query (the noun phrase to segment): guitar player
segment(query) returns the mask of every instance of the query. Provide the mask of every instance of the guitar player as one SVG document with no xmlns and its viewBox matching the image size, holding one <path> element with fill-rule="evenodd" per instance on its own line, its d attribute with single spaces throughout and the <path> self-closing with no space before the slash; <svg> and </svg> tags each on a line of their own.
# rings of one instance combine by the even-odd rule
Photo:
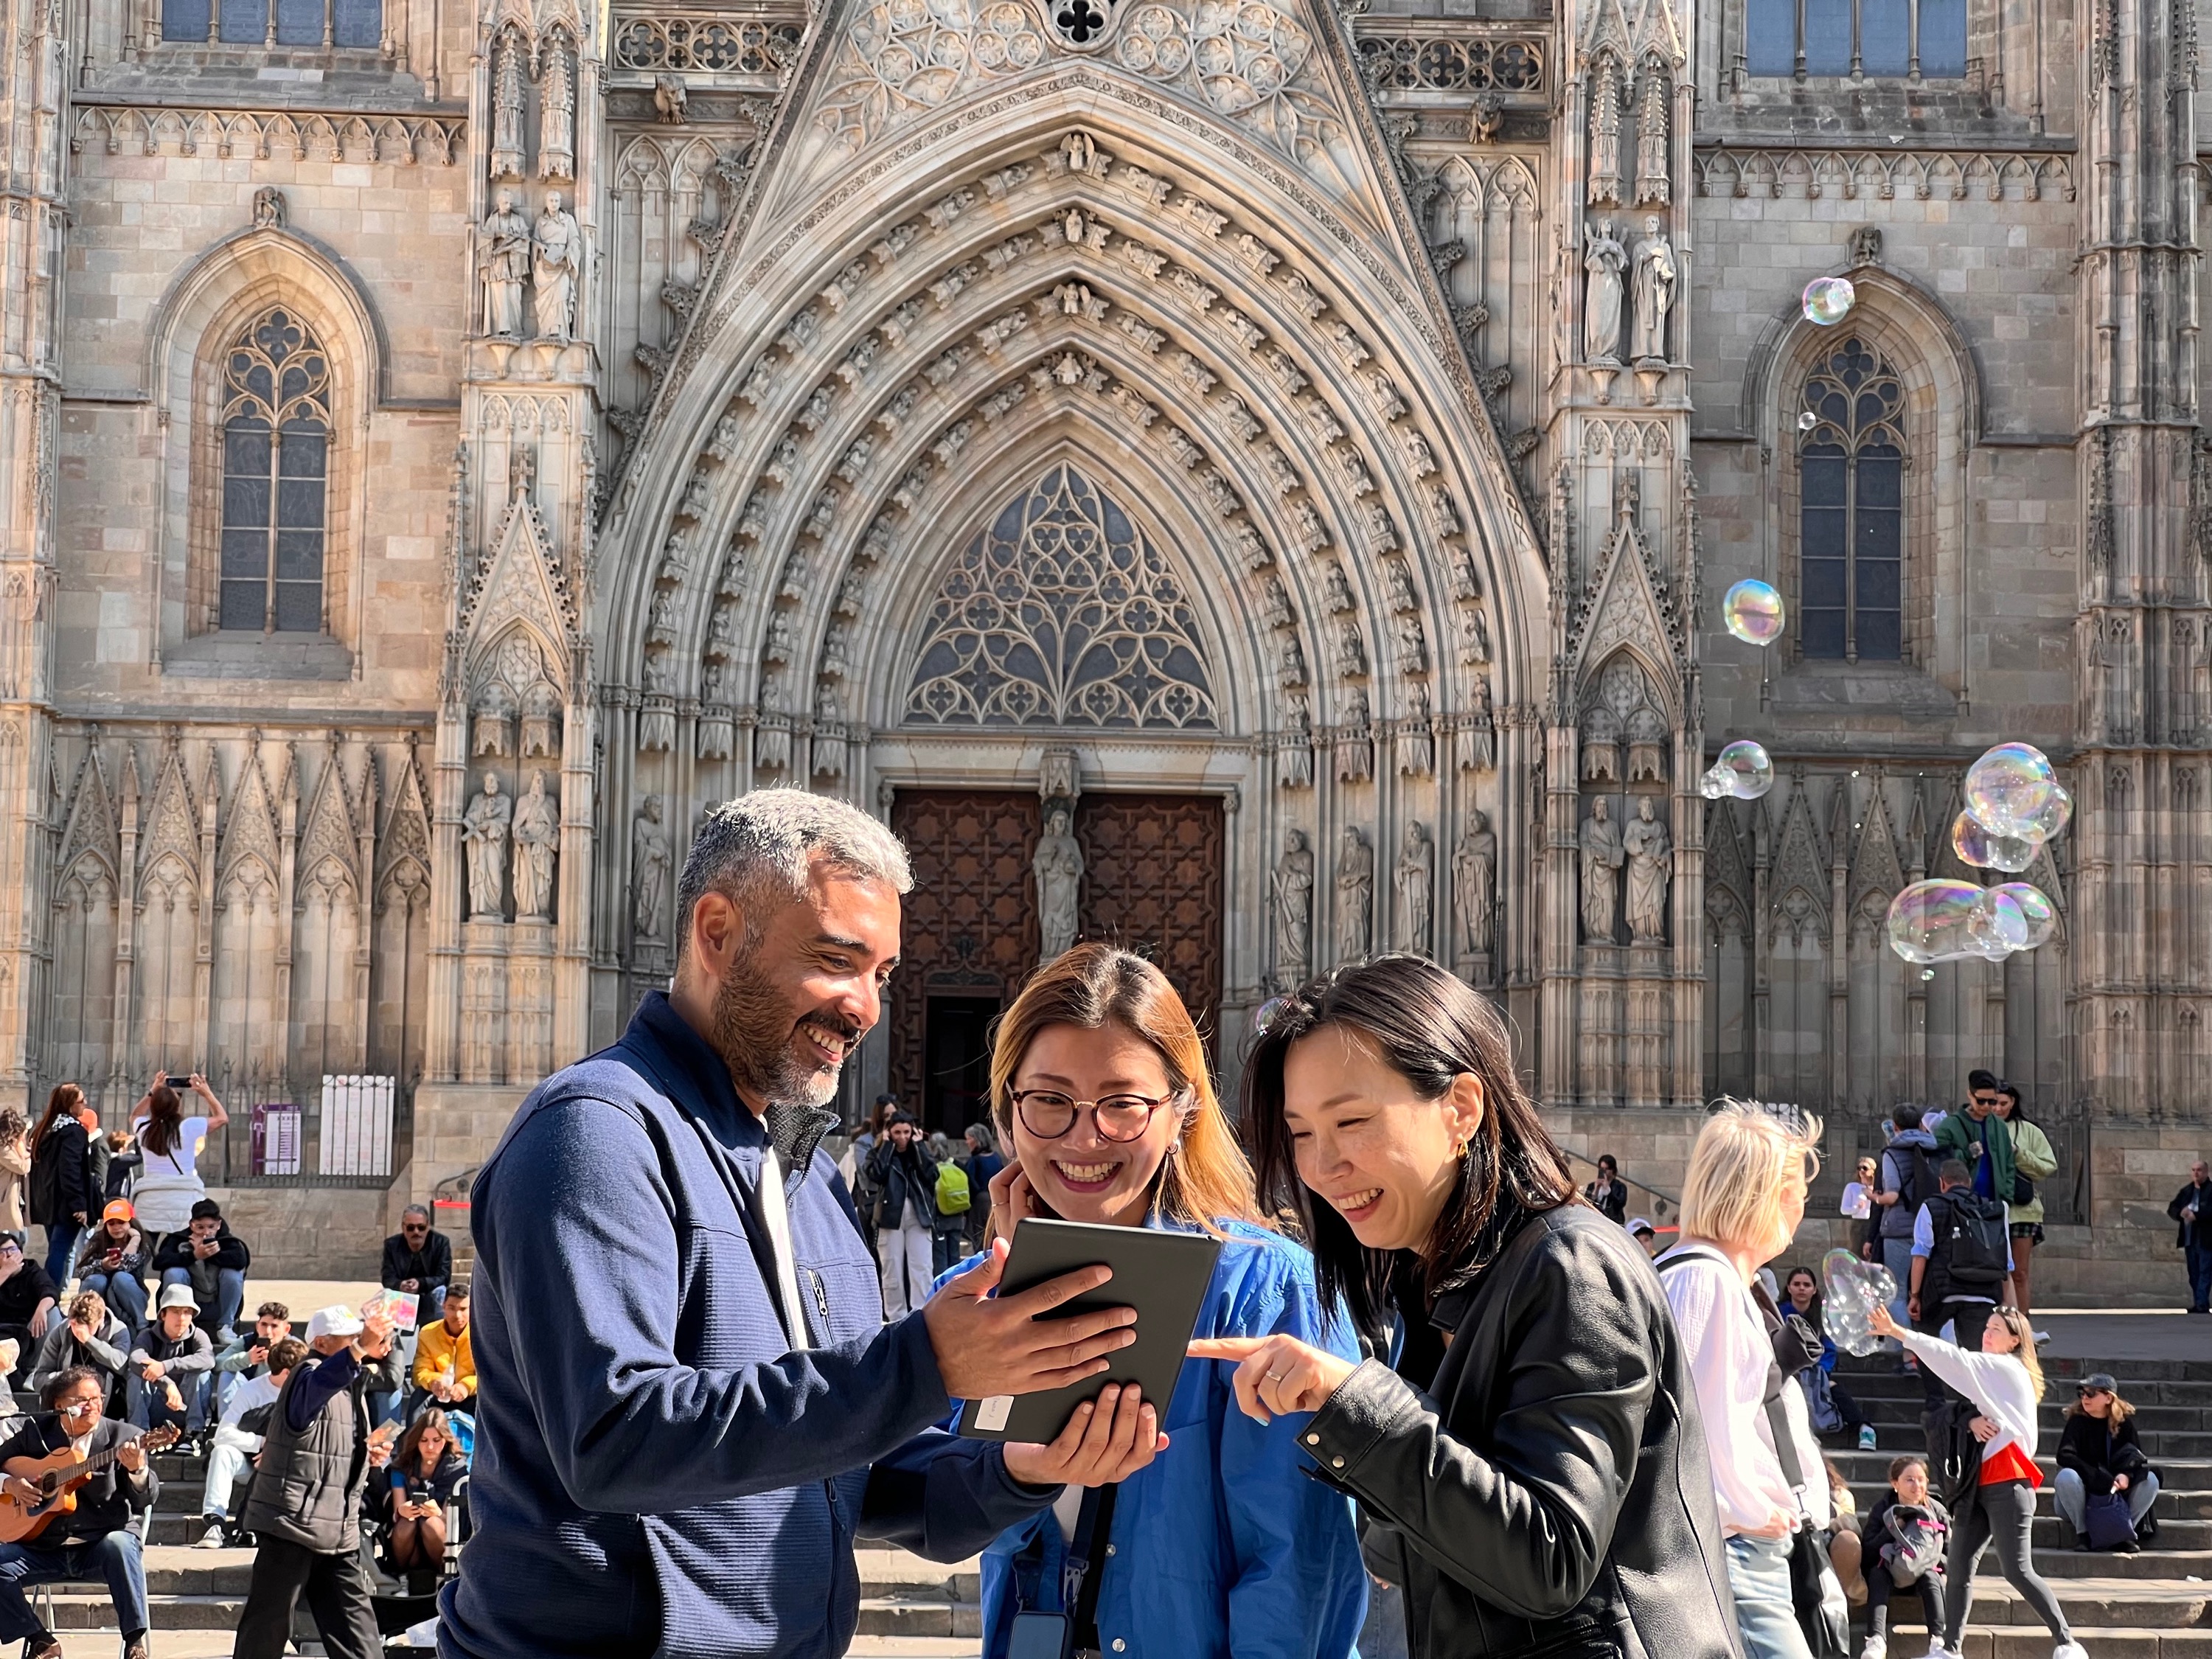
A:
<svg viewBox="0 0 2212 1659">
<path fill-rule="evenodd" d="M 33 1613 L 27 1590 L 40 1583 L 102 1580 L 108 1585 L 125 1643 L 125 1659 L 147 1659 L 148 1603 L 140 1540 L 126 1528 L 132 1510 L 150 1508 L 158 1495 L 159 1480 L 133 1425 L 103 1417 L 104 1379 L 89 1367 L 71 1367 L 58 1373 L 42 1392 L 47 1407 L 0 1445 L 0 1468 L 18 1458 L 40 1459 L 65 1449 L 77 1461 L 112 1451 L 114 1461 L 77 1488 L 76 1510 L 55 1516 L 38 1535 L 20 1543 L 0 1543 L 0 1644 L 27 1643 L 27 1659 L 60 1659 L 62 1644 Z M 39 1488 L 11 1474 L 3 1479 L 8 1496 L 26 1505 L 40 1502 Z"/>
</svg>

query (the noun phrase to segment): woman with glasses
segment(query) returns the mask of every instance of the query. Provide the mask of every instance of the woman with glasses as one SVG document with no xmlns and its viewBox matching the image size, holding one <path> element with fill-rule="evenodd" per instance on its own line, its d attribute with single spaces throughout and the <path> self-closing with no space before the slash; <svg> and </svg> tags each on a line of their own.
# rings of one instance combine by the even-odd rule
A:
<svg viewBox="0 0 2212 1659">
<path fill-rule="evenodd" d="M 1678 1659 L 1735 1659 L 1719 1534 L 1687 1365 L 1652 1267 L 1628 1233 L 1578 1197 L 1569 1167 L 1516 1076 L 1503 1024 L 1483 997 L 1428 960 L 1396 955 L 1336 970 L 1267 1010 L 1245 1072 L 1247 1135 L 1259 1158 L 1261 1200 L 1294 1202 L 1315 1246 L 1322 1297 L 1368 1327 L 1395 1320 L 1390 1357 L 1358 1362 L 1288 1336 L 1193 1343 L 1194 1355 L 1236 1359 L 1238 1404 L 1261 1423 L 1291 1424 L 1326 1478 L 1359 1500 L 1366 1559 L 1377 1577 L 1404 1587 L 1411 1651 L 1425 1658 L 1618 1659 L 1625 1652 Z"/>
<path fill-rule="evenodd" d="M 2159 1478 L 2142 1449 L 2133 1419 L 2135 1408 L 2118 1395 L 2116 1380 L 2108 1373 L 2094 1372 L 2084 1377 L 2077 1389 L 2077 1401 L 2067 1410 L 2054 1486 L 2054 1506 L 2073 1529 L 2075 1551 L 2088 1551 L 2087 1510 L 2088 1496 L 2119 1493 L 2124 1498 L 2137 1537 L 2142 1537 L 2160 1488 Z M 2140 1547 L 2132 1540 L 2119 1546 L 2126 1553 Z"/>
<path fill-rule="evenodd" d="M 1009 1237 L 1024 1216 L 1206 1232 L 1223 1243 L 1195 1328 L 1200 1337 L 1287 1334 L 1349 1358 L 1358 1352 L 1347 1326 L 1322 1316 L 1309 1255 L 1263 1221 L 1253 1200 L 1251 1174 L 1212 1090 L 1203 1042 L 1177 994 L 1158 968 L 1122 950 L 1083 943 L 1038 970 L 1000 1020 L 994 1038 L 991 1074 L 994 1121 L 1009 1162 L 990 1184 L 992 1237 Z M 1310 1476 L 1291 1419 L 1257 1423 L 1237 1412 L 1228 1365 L 1188 1364 L 1170 1401 L 1142 1404 L 1142 1435 L 1164 1428 L 1170 1443 L 1152 1463 L 1104 1494 L 1069 1487 L 1053 1506 L 1001 1536 L 983 1556 L 983 1659 L 1006 1659 L 1018 1611 L 1076 1613 L 1063 1599 L 1063 1564 L 1078 1534 L 1095 1534 L 1104 1513 L 1103 1547 L 1093 1547 L 1096 1642 L 1080 1630 L 1075 1640 L 1107 1654 L 1171 1655 L 1176 1659 L 1341 1659 L 1353 1650 L 1367 1598 L 1350 1504 Z"/>
</svg>

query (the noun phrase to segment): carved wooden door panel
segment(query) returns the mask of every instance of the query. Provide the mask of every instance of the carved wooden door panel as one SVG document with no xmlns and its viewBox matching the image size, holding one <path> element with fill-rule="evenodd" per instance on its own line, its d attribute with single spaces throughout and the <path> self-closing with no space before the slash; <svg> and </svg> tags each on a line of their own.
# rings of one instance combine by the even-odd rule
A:
<svg viewBox="0 0 2212 1659">
<path fill-rule="evenodd" d="M 1080 920 L 1082 937 L 1120 944 L 1156 963 L 1176 987 L 1211 1043 L 1217 1028 L 1223 978 L 1224 814 L 1218 797 L 1089 793 L 1079 799 L 1074 830 L 1086 864 Z"/>
<path fill-rule="evenodd" d="M 923 1101 L 929 996 L 1009 1000 L 1036 963 L 1040 939 L 1036 909 L 1030 897 L 1030 864 L 1041 829 L 1041 803 L 1034 792 L 976 790 L 900 791 L 895 795 L 890 823 L 908 848 L 916 883 L 903 904 L 902 962 L 892 984 L 889 1085 L 911 1108 Z"/>
</svg>

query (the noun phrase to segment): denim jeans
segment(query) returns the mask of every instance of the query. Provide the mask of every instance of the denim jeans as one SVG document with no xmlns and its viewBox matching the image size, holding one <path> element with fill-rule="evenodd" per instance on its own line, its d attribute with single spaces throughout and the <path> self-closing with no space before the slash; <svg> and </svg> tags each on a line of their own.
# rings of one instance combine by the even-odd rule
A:
<svg viewBox="0 0 2212 1659">
<path fill-rule="evenodd" d="M 235 1333 L 235 1327 L 241 1310 L 245 1291 L 245 1274 L 241 1270 L 224 1268 L 217 1271 L 216 1296 L 212 1308 L 203 1307 L 201 1322 L 204 1328 L 212 1321 L 211 1333 L 218 1348 L 227 1343 Z M 174 1267 L 163 1270 L 162 1285 L 183 1285 L 191 1288 L 191 1276 L 188 1269 Z"/>
<path fill-rule="evenodd" d="M 205 1426 L 211 1374 L 207 1372 L 187 1374 L 181 1377 L 165 1377 L 160 1382 L 174 1382 L 185 1406 L 182 1414 L 170 1409 L 161 1382 L 149 1384 L 132 1368 L 126 1382 L 126 1408 L 130 1422 L 145 1430 L 173 1424 L 185 1432 L 195 1432 Z"/>
<path fill-rule="evenodd" d="M 1896 1284 L 1896 1295 L 1889 1305 L 1893 1318 L 1901 1327 L 1910 1327 L 1907 1307 L 1910 1291 L 1912 1244 L 1909 1235 L 1901 1237 L 1881 1239 L 1881 1254 L 1882 1264 L 1891 1273 Z M 1887 1345 L 1893 1351 L 1902 1347 L 1893 1340 Z"/>
<path fill-rule="evenodd" d="M 90 1543 L 59 1547 L 42 1547 L 36 1545 L 0 1544 L 0 1642 L 13 1644 L 41 1633 L 44 1627 L 32 1610 L 25 1590 L 40 1583 L 106 1580 L 113 1602 L 120 1632 L 127 1638 L 146 1632 L 149 1623 L 143 1562 L 138 1539 L 127 1531 L 116 1531 Z"/>
<path fill-rule="evenodd" d="M 2212 1311 L 2212 1246 L 2191 1244 L 2186 1248 L 2186 1261 L 2191 1285 L 2191 1310 L 2199 1313 Z"/>
<path fill-rule="evenodd" d="M 147 1293 L 143 1283 L 131 1273 L 90 1272 L 82 1276 L 80 1289 L 98 1293 L 107 1306 L 134 1335 L 146 1328 Z"/>
<path fill-rule="evenodd" d="M 76 1244 L 83 1231 L 82 1224 L 71 1221 L 46 1225 L 48 1249 L 45 1264 L 48 1276 L 58 1288 L 64 1286 L 73 1263 Z"/>
<path fill-rule="evenodd" d="M 206 1477 L 199 1511 L 203 1516 L 227 1518 L 234 1490 L 240 1478 L 248 1471 L 252 1454 L 259 1449 L 260 1438 L 225 1425 L 217 1428 L 209 1457 Z"/>
<path fill-rule="evenodd" d="M 2085 1532 L 2087 1487 L 2081 1474 L 2071 1468 L 2057 1470 L 2052 1498 L 2057 1513 L 2066 1520 L 2078 1536 Z M 2132 1480 L 2125 1494 L 2131 1519 L 2138 1528 L 2152 1507 L 2160 1486 L 2156 1474 L 2148 1472 Z"/>
<path fill-rule="evenodd" d="M 1790 1572 L 1790 1539 L 1768 1540 L 1735 1534 L 1726 1539 L 1727 1564 L 1746 1659 L 1811 1659 L 1810 1650 L 1794 1609 Z"/>
</svg>

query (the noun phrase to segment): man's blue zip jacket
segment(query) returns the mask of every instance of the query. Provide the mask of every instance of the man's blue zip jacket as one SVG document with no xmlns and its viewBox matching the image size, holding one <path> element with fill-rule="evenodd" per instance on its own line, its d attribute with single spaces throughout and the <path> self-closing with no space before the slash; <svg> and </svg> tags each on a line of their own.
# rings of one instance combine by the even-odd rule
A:
<svg viewBox="0 0 2212 1659">
<path fill-rule="evenodd" d="M 471 1336 L 479 1382 L 467 1573 L 442 1595 L 441 1650 L 446 1659 L 559 1659 L 559 1656 L 822 1659 L 845 1652 L 858 1621 L 857 1537 L 896 1543 L 940 1561 L 963 1559 L 1056 1495 L 1013 1481 L 995 1444 L 957 1439 L 933 1426 L 951 1407 L 921 1316 L 884 1326 L 876 1273 L 816 1124 L 796 1143 L 786 1203 L 810 1352 L 793 1352 L 772 1292 L 773 1267 L 757 1191 L 769 1132 L 737 1097 L 723 1061 L 658 993 L 651 994 L 618 1044 L 550 1078 L 526 1100 L 474 1184 Z"/>
</svg>

